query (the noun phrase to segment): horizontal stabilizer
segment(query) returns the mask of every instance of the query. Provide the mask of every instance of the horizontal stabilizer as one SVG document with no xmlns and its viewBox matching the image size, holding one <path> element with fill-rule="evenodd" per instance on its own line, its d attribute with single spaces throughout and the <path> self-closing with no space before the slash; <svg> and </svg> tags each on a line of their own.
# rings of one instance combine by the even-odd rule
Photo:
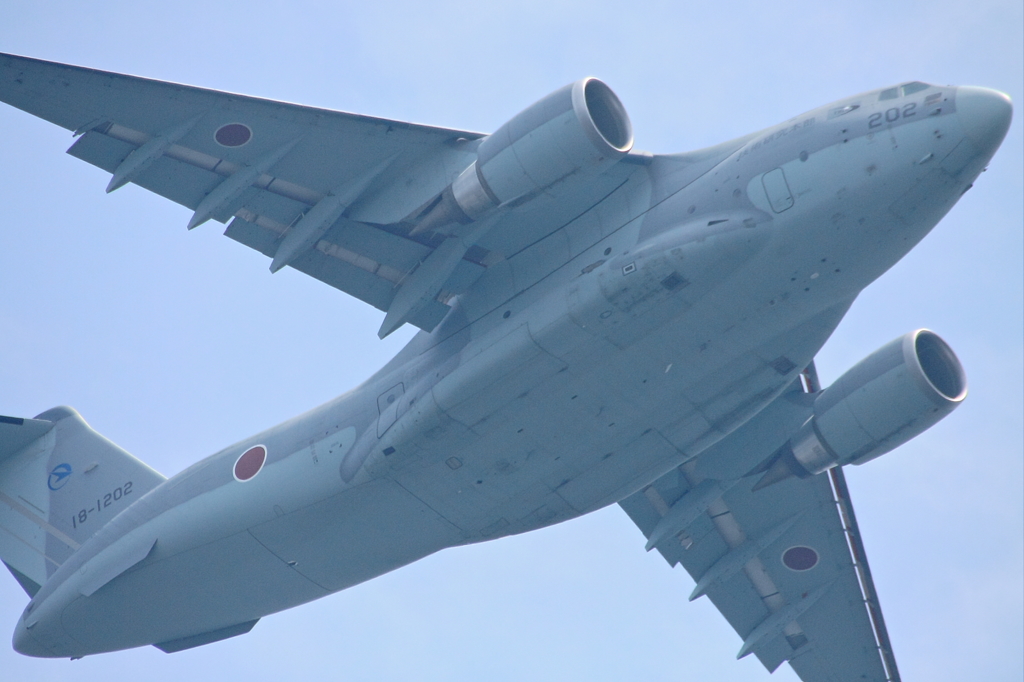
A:
<svg viewBox="0 0 1024 682">
<path fill-rule="evenodd" d="M 4 416 L 0 415 L 0 463 L 15 455 L 31 443 L 47 433 L 53 427 L 53 423 L 45 420 L 29 419 Z"/>
<path fill-rule="evenodd" d="M 4 565 L 15 578 L 19 584 L 30 597 L 34 597 L 37 592 L 41 589 L 41 585 L 39 585 L 16 569 L 4 562 Z"/>
</svg>

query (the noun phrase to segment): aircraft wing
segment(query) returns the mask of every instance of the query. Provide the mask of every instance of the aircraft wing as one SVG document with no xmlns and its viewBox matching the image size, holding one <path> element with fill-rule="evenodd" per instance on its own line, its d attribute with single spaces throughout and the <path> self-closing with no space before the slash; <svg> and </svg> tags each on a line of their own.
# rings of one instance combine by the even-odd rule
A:
<svg viewBox="0 0 1024 682">
<path fill-rule="evenodd" d="M 474 150 L 481 134 L 330 111 L 8 55 L 0 54 L 0 100 L 72 131 L 79 138 L 67 152 L 113 174 L 108 191 L 130 181 L 196 211 L 189 228 L 209 219 L 230 223 L 226 235 L 276 259 L 275 268 L 287 264 L 385 311 L 391 306 L 399 282 L 429 256 L 445 238 L 433 233 L 411 236 L 402 221 L 432 200 L 475 158 Z M 449 309 L 441 300 L 472 282 L 487 267 L 488 250 L 473 246 L 451 269 L 437 296 L 429 296 L 405 321 L 430 330 Z M 283 235 L 300 227 L 302 239 L 292 238 L 287 253 L 282 253 Z"/>
<path fill-rule="evenodd" d="M 663 538 L 655 546 L 672 567 L 680 562 L 697 583 L 690 600 L 706 594 L 744 641 L 736 658 L 754 653 L 770 672 L 787 660 L 804 682 L 873 681 L 899 680 L 841 468 L 806 479 L 793 478 L 753 491 L 758 476 L 744 478 L 728 487 L 728 481 L 694 481 L 682 467 L 619 503 L 648 539 L 656 532 Z M 720 484 L 728 489 L 679 533 L 666 535 L 658 523 L 679 513 L 687 496 L 716 496 Z"/>
</svg>

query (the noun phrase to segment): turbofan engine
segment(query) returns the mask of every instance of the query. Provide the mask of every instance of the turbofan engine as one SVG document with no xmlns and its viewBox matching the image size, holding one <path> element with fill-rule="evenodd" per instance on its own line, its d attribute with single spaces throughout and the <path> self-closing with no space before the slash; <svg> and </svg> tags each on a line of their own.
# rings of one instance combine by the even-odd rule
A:
<svg viewBox="0 0 1024 682">
<path fill-rule="evenodd" d="M 818 395 L 813 404 L 813 414 L 779 452 L 769 470 L 755 488 L 760 488 L 793 475 L 807 477 L 839 465 L 864 463 L 890 451 L 928 429 L 955 409 L 966 398 L 967 386 L 964 370 L 950 347 L 934 332 L 922 329 L 895 339 L 861 361 Z"/>
<path fill-rule="evenodd" d="M 542 99 L 517 115 L 481 142 L 477 150 L 477 159 L 459 174 L 442 193 L 440 199 L 420 220 L 413 232 L 433 230 L 450 223 L 467 223 L 480 219 L 497 206 L 535 194 L 572 173 L 599 173 L 626 155 L 633 146 L 632 126 L 620 100 L 606 84 L 595 78 L 585 78 L 562 88 Z"/>
</svg>

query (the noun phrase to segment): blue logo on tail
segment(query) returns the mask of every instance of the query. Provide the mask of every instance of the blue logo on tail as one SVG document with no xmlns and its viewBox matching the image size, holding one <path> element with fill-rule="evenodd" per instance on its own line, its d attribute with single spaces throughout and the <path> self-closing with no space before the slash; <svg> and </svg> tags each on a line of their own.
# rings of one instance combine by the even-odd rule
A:
<svg viewBox="0 0 1024 682">
<path fill-rule="evenodd" d="M 58 465 L 50 472 L 48 480 L 48 486 L 51 491 L 56 491 L 62 488 L 67 482 L 72 472 L 71 464 L 63 463 Z"/>
</svg>

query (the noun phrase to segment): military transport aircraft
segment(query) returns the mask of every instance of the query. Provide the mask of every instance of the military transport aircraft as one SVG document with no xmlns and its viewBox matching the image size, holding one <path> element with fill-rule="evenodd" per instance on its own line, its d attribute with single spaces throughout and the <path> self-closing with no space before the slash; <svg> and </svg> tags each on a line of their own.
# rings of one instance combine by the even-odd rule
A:
<svg viewBox="0 0 1024 682">
<path fill-rule="evenodd" d="M 682 564 L 696 583 L 689 598 L 710 598 L 743 640 L 738 656 L 755 655 L 769 671 L 787 661 L 803 680 L 897 680 L 898 674 L 841 466 L 868 462 L 914 437 L 955 409 L 968 393 L 964 371 L 950 347 L 931 330 L 914 330 L 875 351 L 823 390 L 812 361 L 860 291 L 900 259 L 939 222 L 984 168 L 1007 132 L 1012 110 L 1008 97 L 992 90 L 909 82 L 836 101 L 765 130 L 692 153 L 657 155 L 634 150 L 631 122 L 615 93 L 599 79 L 583 78 L 538 101 L 489 135 L 329 111 L 12 56 L 0 55 L 0 100 L 75 132 L 69 153 L 111 173 L 108 192 L 132 182 L 192 209 L 191 229 L 211 219 L 228 223 L 225 235 L 270 257 L 270 271 L 292 267 L 383 310 L 382 338 L 407 323 L 422 331 L 366 383 L 325 405 L 224 449 L 167 479 L 98 434 L 70 407 L 56 407 L 32 418 L 0 417 L 0 557 L 31 598 L 14 631 L 14 648 L 29 656 L 74 658 L 151 644 L 172 653 L 248 632 L 261 617 L 358 584 L 444 548 L 540 529 L 617 502 L 670 564 Z M 231 589 L 240 582 L 264 585 L 258 593 Z"/>
</svg>

